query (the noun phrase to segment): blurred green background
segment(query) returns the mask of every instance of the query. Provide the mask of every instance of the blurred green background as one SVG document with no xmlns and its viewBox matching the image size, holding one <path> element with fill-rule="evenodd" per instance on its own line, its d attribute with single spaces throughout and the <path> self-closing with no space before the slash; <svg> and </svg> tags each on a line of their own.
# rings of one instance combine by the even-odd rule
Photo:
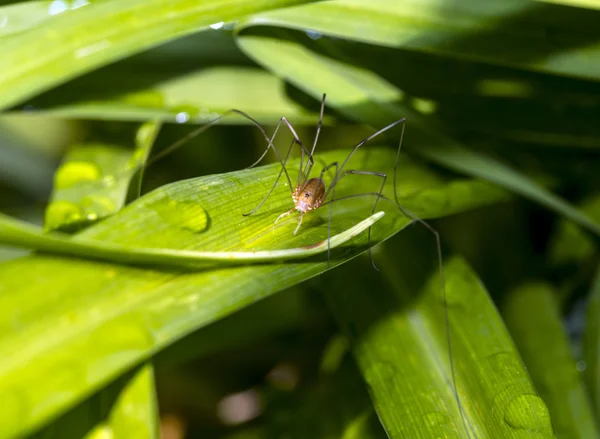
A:
<svg viewBox="0 0 600 439">
<path fill-rule="evenodd" d="M 355 0 L 308 1 L 159 0 L 56 0 L 0 2 L 0 106 L 0 274 L 0 438 L 409 438 L 598 437 L 600 279 L 598 245 L 600 230 L 600 7 L 593 1 Z M 312 146 L 322 93 L 327 93 L 324 125 L 317 148 L 316 176 L 325 162 L 343 159 L 358 142 L 395 120 L 407 118 L 397 178 L 398 201 L 440 232 L 443 251 L 443 273 L 438 264 L 434 236 L 416 222 L 413 226 L 390 202 L 380 207 L 387 215 L 373 227 L 373 270 L 364 233 L 327 255 L 231 267 L 220 262 L 204 267 L 123 265 L 123 261 L 63 252 L 59 243 L 41 247 L 44 234 L 58 230 L 101 247 L 101 242 L 126 246 L 124 256 L 140 247 L 218 252 L 299 248 L 327 239 L 328 224 L 338 234 L 370 215 L 372 199 L 336 203 L 332 219 L 324 208 L 308 215 L 297 237 L 292 235 L 295 220 L 270 232 L 274 218 L 292 207 L 289 190 L 281 183 L 262 213 L 244 220 L 241 214 L 259 202 L 271 186 L 279 167 L 272 152 L 256 171 L 244 171 L 268 146 L 262 134 L 243 117 L 230 116 L 163 156 L 162 152 L 231 108 L 247 112 L 271 133 L 282 115 L 289 119 L 306 145 Z M 385 195 L 393 196 L 391 185 L 400 130 L 391 130 L 364 147 L 351 168 L 388 173 Z M 349 175 L 339 184 L 342 196 L 377 190 L 380 182 Z M 284 126 L 274 144 L 283 155 L 292 138 Z M 294 183 L 298 165 L 294 160 L 289 167 Z"/>
</svg>

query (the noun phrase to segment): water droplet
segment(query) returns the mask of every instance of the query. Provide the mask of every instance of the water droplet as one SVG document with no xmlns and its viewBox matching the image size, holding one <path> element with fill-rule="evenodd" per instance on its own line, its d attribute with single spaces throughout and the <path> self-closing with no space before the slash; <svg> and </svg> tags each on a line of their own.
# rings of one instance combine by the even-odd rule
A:
<svg viewBox="0 0 600 439">
<path fill-rule="evenodd" d="M 54 230 L 83 221 L 84 216 L 81 208 L 75 203 L 68 201 L 59 200 L 51 203 L 46 210 L 45 217 L 45 230 Z"/>
<path fill-rule="evenodd" d="M 57 15 L 66 11 L 70 8 L 66 0 L 55 0 L 50 3 L 48 11 L 48 14 L 52 16 Z"/>
<path fill-rule="evenodd" d="M 582 372 L 586 370 L 587 368 L 587 363 L 583 360 L 579 360 L 576 364 L 576 369 L 580 372 Z"/>
<path fill-rule="evenodd" d="M 534 394 L 522 394 L 512 399 L 505 409 L 504 414 L 504 420 L 509 426 L 515 429 L 540 432 L 547 431 L 551 432 L 552 430 L 548 409 L 542 399 L 538 396 Z"/>
<path fill-rule="evenodd" d="M 82 182 L 88 183 L 91 181 L 97 181 L 101 174 L 100 169 L 94 164 L 86 162 L 71 161 L 62 165 L 55 174 L 55 180 L 54 182 L 56 189 L 65 189 L 70 188 Z"/>
<path fill-rule="evenodd" d="M 91 194 L 81 198 L 80 204 L 87 219 L 89 216 L 102 217 L 113 214 L 117 210 L 118 210 L 114 200 L 108 196 L 97 194 Z"/>
<path fill-rule="evenodd" d="M 314 40 L 316 40 L 322 37 L 322 34 L 318 32 L 310 30 L 306 30 L 305 32 L 308 37 Z"/>
<path fill-rule="evenodd" d="M 179 105 L 174 107 L 169 110 L 175 114 L 175 119 L 177 123 L 184 123 L 188 122 L 191 118 L 196 117 L 199 113 L 199 108 L 189 105 Z"/>
<path fill-rule="evenodd" d="M 189 121 L 190 117 L 188 113 L 186 112 L 179 112 L 175 117 L 177 123 L 184 123 L 188 121 Z"/>
<path fill-rule="evenodd" d="M 178 201 L 171 199 L 163 198 L 148 206 L 159 215 L 164 220 L 170 224 L 181 229 L 195 233 L 199 233 L 205 231 L 208 227 L 208 214 L 198 202 L 186 201 Z"/>
<path fill-rule="evenodd" d="M 88 0 L 73 0 L 71 3 L 71 9 L 77 9 L 90 4 Z"/>
<path fill-rule="evenodd" d="M 221 29 L 223 27 L 224 23 L 223 21 L 219 21 L 221 22 L 214 23 L 209 26 L 211 28 L 215 30 Z"/>
</svg>

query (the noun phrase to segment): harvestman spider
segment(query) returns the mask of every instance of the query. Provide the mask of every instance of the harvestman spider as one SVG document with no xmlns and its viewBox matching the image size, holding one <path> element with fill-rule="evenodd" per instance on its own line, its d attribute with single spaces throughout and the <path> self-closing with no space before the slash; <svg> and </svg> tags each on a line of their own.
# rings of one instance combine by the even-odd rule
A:
<svg viewBox="0 0 600 439">
<path fill-rule="evenodd" d="M 429 230 L 435 237 L 439 269 L 445 312 L 445 322 L 447 330 L 447 342 L 449 354 L 451 374 L 456 400 L 465 430 L 469 431 L 466 425 L 463 408 L 457 391 L 449 328 L 449 316 L 447 310 L 447 303 L 440 237 L 438 232 L 419 217 L 400 205 L 397 193 L 397 168 L 399 160 L 405 125 L 405 117 L 393 122 L 364 139 L 355 146 L 340 166 L 338 161 L 325 165 L 318 178 L 309 178 L 311 172 L 314 165 L 314 154 L 322 126 L 326 96 L 325 93 L 322 98 L 319 119 L 314 141 L 309 153 L 291 124 L 285 117 L 281 118 L 276 127 L 272 136 L 268 141 L 268 147 L 258 160 L 251 167 L 259 163 L 264 158 L 270 147 L 275 152 L 281 165 L 279 173 L 272 187 L 260 203 L 244 216 L 249 216 L 255 213 L 266 201 L 274 190 L 282 175 L 284 173 L 290 187 L 294 207 L 278 216 L 275 222 L 297 211 L 299 216 L 294 235 L 299 231 L 304 215 L 329 203 L 328 244 L 331 236 L 331 223 L 333 202 L 349 198 L 365 196 L 375 196 L 375 201 L 371 213 L 375 212 L 379 199 L 385 199 L 394 203 L 401 213 L 412 220 L 421 224 Z M 402 125 L 401 133 L 394 166 L 393 183 L 394 199 L 384 196 L 383 191 L 387 178 L 387 174 L 372 171 L 345 169 L 347 164 L 358 149 L 383 133 L 398 125 Z M 335 198 L 335 188 L 341 179 L 349 174 L 358 175 L 371 175 L 381 178 L 381 185 L 378 192 L 358 194 Z M 293 135 L 294 139 L 288 150 L 283 161 L 273 145 L 273 141 L 282 123 L 286 125 Z M 301 153 L 300 164 L 296 183 L 293 187 L 286 166 L 294 144 L 300 145 Z M 330 168 L 335 168 L 335 174 L 330 185 L 327 190 L 324 180 L 324 175 Z M 368 248 L 371 253 L 371 227 L 368 231 Z M 374 268 L 378 270 L 375 264 L 372 254 L 371 259 Z M 304 165 L 304 157 L 306 153 L 308 158 Z M 328 264 L 330 257 L 330 250 L 328 246 Z M 326 201 L 330 194 L 332 198 Z"/>
<path fill-rule="evenodd" d="M 328 244 L 331 236 L 331 223 L 333 202 L 349 198 L 368 196 L 374 196 L 375 200 L 371 213 L 375 212 L 380 198 L 394 203 L 401 213 L 413 221 L 421 224 L 435 236 L 439 270 L 445 310 L 445 323 L 447 330 L 447 341 L 451 373 L 456 401 L 462 418 L 465 431 L 469 431 L 464 418 L 464 410 L 457 391 L 454 363 L 452 357 L 449 323 L 440 237 L 438 232 L 422 219 L 399 204 L 397 190 L 397 172 L 405 126 L 405 117 L 393 122 L 364 139 L 356 145 L 342 163 L 334 162 L 324 166 L 318 178 L 308 178 L 315 163 L 313 157 L 322 127 L 326 95 L 324 94 L 322 99 L 318 124 L 312 148 L 308 151 L 299 137 L 291 123 L 284 117 L 280 118 L 270 138 L 261 124 L 245 112 L 235 109 L 228 110 L 219 117 L 196 129 L 155 156 L 146 166 L 155 162 L 214 125 L 228 115 L 237 114 L 245 118 L 257 127 L 268 143 L 267 147 L 261 155 L 249 168 L 256 166 L 262 161 L 271 148 L 282 166 L 272 187 L 258 205 L 244 216 L 250 216 L 262 207 L 274 190 L 282 175 L 285 174 L 290 188 L 294 207 L 278 216 L 274 223 L 296 211 L 300 214 L 293 235 L 300 229 L 304 215 L 329 203 Z M 393 182 L 394 200 L 382 194 L 387 178 L 387 174 L 371 171 L 346 169 L 346 165 L 358 149 L 383 133 L 398 125 L 402 125 L 401 133 L 394 165 Z M 381 185 L 378 192 L 362 193 L 335 198 L 335 189 L 341 178 L 350 175 L 369 175 L 381 178 Z M 283 159 L 272 143 L 283 123 L 293 135 L 293 139 Z M 299 146 L 301 151 L 300 164 L 296 183 L 293 187 L 286 165 L 295 144 Z M 335 167 L 335 174 L 328 189 L 324 182 L 325 172 Z M 371 228 L 368 232 L 368 247 L 371 252 Z M 371 253 L 371 262 L 377 271 L 375 264 Z M 330 250 L 328 246 L 328 264 L 330 257 Z"/>
</svg>

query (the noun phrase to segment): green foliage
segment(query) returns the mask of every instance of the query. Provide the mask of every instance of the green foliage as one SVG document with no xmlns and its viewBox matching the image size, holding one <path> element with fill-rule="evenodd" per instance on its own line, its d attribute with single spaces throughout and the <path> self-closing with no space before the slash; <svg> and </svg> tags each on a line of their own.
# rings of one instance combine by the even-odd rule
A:
<svg viewBox="0 0 600 439">
<path fill-rule="evenodd" d="M 598 11 L 582 2 L 408 0 L 268 1 L 235 0 L 119 1 L 11 1 L 0 6 L 0 92 L 0 246 L 0 437 L 116 438 L 199 437 L 232 438 L 462 438 L 598 438 L 598 336 L 599 134 Z M 266 136 L 243 116 L 226 114 L 233 107 L 264 124 L 269 135 L 284 115 L 310 150 L 322 93 L 327 92 L 327 106 L 311 176 L 318 177 L 325 164 L 344 162 L 354 144 L 393 121 L 406 118 L 400 161 L 395 168 L 401 124 L 359 148 L 345 168 L 387 174 L 382 198 L 374 205 L 382 179 L 373 175 L 346 175 L 335 189 L 336 201 L 307 214 L 296 235 L 296 212 L 273 225 L 276 218 L 293 207 L 290 195 L 300 164 L 298 147 L 287 164 L 291 181 L 282 176 L 268 200 L 247 217 L 269 192 L 281 167 L 272 150 L 266 158 L 274 163 L 248 168 L 267 148 Z M 293 137 L 283 124 L 272 142 L 283 158 Z M 444 261 L 439 265 L 435 236 L 414 215 L 440 230 Z M 193 124 L 203 124 L 225 114 L 222 121 L 195 137 Z M 45 211 L 33 209 L 41 193 L 51 193 Z M 335 176 L 333 167 L 323 175 L 328 188 Z"/>
</svg>

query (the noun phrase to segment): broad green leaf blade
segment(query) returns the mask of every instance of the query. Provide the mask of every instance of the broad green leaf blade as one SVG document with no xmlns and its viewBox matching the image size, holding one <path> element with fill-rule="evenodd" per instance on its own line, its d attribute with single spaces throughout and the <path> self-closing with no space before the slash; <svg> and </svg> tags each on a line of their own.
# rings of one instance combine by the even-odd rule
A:
<svg viewBox="0 0 600 439">
<path fill-rule="evenodd" d="M 86 72 L 175 38 L 201 30 L 216 22 L 233 20 L 258 11 L 299 4 L 302 0 L 254 0 L 250 1 L 230 0 L 176 0 L 166 3 L 161 0 L 134 0 L 126 2 L 108 0 L 89 3 L 83 7 L 64 11 L 27 32 L 23 32 L 6 40 L 3 45 L 3 55 L 0 63 L 0 108 L 6 108 L 34 95 Z"/>
<path fill-rule="evenodd" d="M 155 383 L 154 368 L 151 363 L 147 363 L 135 372 L 121 393 L 112 409 L 108 423 L 115 439 L 127 439 L 155 439 L 159 438 L 158 410 L 155 391 Z"/>
<path fill-rule="evenodd" d="M 128 369 L 187 334 L 267 296 L 312 277 L 355 256 L 367 248 L 367 236 L 363 232 L 332 253 L 330 265 L 326 256 L 297 262 L 263 264 L 188 271 L 181 269 L 143 269 L 42 254 L 0 264 L 0 308 L 11 312 L 0 315 L 0 400 L 5 401 L 5 409 L 0 412 L 0 439 L 26 433 L 68 409 Z M 281 184 L 258 214 L 245 218 L 240 214 L 253 208 L 269 189 L 278 169 L 272 165 L 260 168 L 185 181 L 159 188 L 116 214 L 78 234 L 73 242 L 83 239 L 130 247 L 123 250 L 124 255 L 142 247 L 185 249 L 189 251 L 274 250 L 304 246 L 325 240 L 328 228 L 328 211 L 320 208 L 306 217 L 298 235 L 294 237 L 295 218 L 280 224 L 273 233 L 273 220 L 291 205 L 289 189 Z M 398 183 L 398 191 L 405 206 L 423 217 L 442 216 L 504 200 L 507 194 L 484 182 L 469 180 L 446 180 L 424 167 L 403 158 L 401 165 L 406 174 Z M 349 199 L 335 203 L 331 230 L 334 235 L 368 216 L 373 208 L 371 197 Z M 395 151 L 375 148 L 356 154 L 352 161 L 358 169 L 375 169 L 391 174 Z M 400 231 L 408 222 L 394 207 L 381 201 L 378 207 L 387 213 L 372 229 L 373 243 Z M 338 186 L 337 195 L 364 193 L 381 184 L 369 179 L 347 178 Z M 328 161 L 344 159 L 347 151 L 334 151 L 320 157 Z M 202 221 L 202 213 L 208 214 L 209 222 Z M 39 295 L 40 287 L 49 293 Z"/>
<path fill-rule="evenodd" d="M 423 248 L 434 247 L 434 240 L 426 233 L 421 233 L 416 240 L 403 244 L 396 239 L 385 244 L 385 248 L 391 250 L 380 253 L 376 261 L 382 273 L 369 273 L 354 262 L 339 270 L 346 273 L 332 279 L 333 286 L 327 288 L 335 314 L 352 342 L 352 348 L 362 374 L 368 385 L 375 408 L 390 438 L 510 438 L 553 437 L 548 411 L 542 400 L 538 397 L 499 315 L 477 276 L 461 258 L 455 256 L 444 264 L 446 301 L 442 293 L 435 252 L 428 251 L 424 261 Z M 462 409 L 460 409 L 454 391 L 454 378 Z M 450 334 L 446 325 L 445 309 L 447 303 Z"/>
<path fill-rule="evenodd" d="M 135 265 L 194 266 L 198 267 L 211 265 L 215 263 L 239 265 L 245 263 L 256 263 L 307 258 L 334 249 L 350 240 L 367 229 L 384 216 L 385 212 L 377 212 L 354 226 L 326 240 L 307 246 L 282 250 L 242 251 L 199 251 L 173 250 L 166 248 L 138 248 L 115 244 L 108 244 L 101 241 L 81 239 L 70 239 L 66 236 L 61 234 L 44 234 L 39 230 L 24 223 L 0 216 L 0 243 L 58 254 L 77 256 L 101 261 L 105 260 Z"/>
<path fill-rule="evenodd" d="M 542 282 L 531 282 L 522 285 L 510 292 L 503 305 L 503 316 L 517 346 L 529 373 L 535 385 L 548 407 L 557 437 L 572 437 L 591 438 L 600 436 L 593 412 L 572 355 L 568 337 L 562 324 L 556 292 L 551 286 Z"/>
<path fill-rule="evenodd" d="M 54 189 L 48 206 L 45 213 L 45 230 L 76 231 L 113 214 L 120 210 L 125 203 L 132 172 L 127 173 L 131 168 L 132 154 L 133 150 L 121 146 L 96 143 L 74 145 L 63 160 L 54 177 Z"/>
<path fill-rule="evenodd" d="M 81 100 L 54 103 L 52 92 L 39 103 L 33 102 L 37 114 L 74 118 L 89 118 L 105 120 L 128 120 L 141 121 L 151 119 L 181 123 L 205 123 L 233 108 L 245 111 L 261 123 L 274 123 L 284 115 L 297 124 L 313 124 L 319 115 L 308 111 L 294 102 L 286 95 L 283 81 L 269 72 L 254 67 L 238 66 L 234 67 L 224 66 L 203 67 L 184 73 L 174 67 L 168 74 L 163 66 L 159 71 L 156 65 L 139 63 L 130 65 L 125 62 L 103 69 L 102 78 L 76 81 L 62 87 L 60 96 L 79 96 L 84 92 L 91 97 Z M 126 89 L 107 97 L 102 80 L 107 74 L 119 78 L 119 89 Z M 222 123 L 248 123 L 248 119 L 232 115 L 223 119 Z M 139 83 L 141 73 L 150 85 L 142 88 Z"/>
<path fill-rule="evenodd" d="M 43 1 L 23 1 L 15 4 L 5 5 L 0 8 L 0 38 L 4 38 L 17 33 L 28 30 L 37 25 L 50 18 L 49 9 L 50 3 Z"/>
<path fill-rule="evenodd" d="M 340 0 L 323 2 L 256 14 L 248 18 L 247 23 L 260 26 L 271 25 L 303 30 L 308 29 L 313 32 L 361 42 L 467 59 L 502 65 L 509 65 L 528 70 L 547 72 L 562 76 L 572 76 L 600 80 L 600 47 L 596 22 L 600 19 L 600 12 L 582 8 L 559 6 L 541 2 L 527 2 L 516 0 L 493 2 L 463 1 L 458 9 L 454 4 L 435 0 L 375 0 L 367 2 L 360 0 Z M 548 28 L 553 30 L 553 38 L 551 43 L 547 37 Z"/>
<path fill-rule="evenodd" d="M 596 234 L 600 235 L 600 225 L 567 202 L 524 175 L 497 160 L 484 154 L 467 148 L 442 133 L 433 120 L 427 119 L 407 107 L 396 103 L 402 96 L 401 91 L 374 73 L 352 64 L 318 54 L 290 38 L 276 38 L 265 35 L 255 35 L 242 29 L 238 37 L 238 44 L 248 55 L 273 72 L 289 81 L 316 99 L 325 91 L 328 96 L 328 103 L 337 110 L 353 119 L 382 127 L 391 122 L 406 117 L 411 130 L 416 131 L 422 140 L 412 142 L 411 138 L 406 139 L 406 149 L 456 171 L 487 180 L 506 188 L 520 195 L 533 200 L 571 219 Z M 354 39 L 355 34 L 347 34 L 345 38 Z M 295 19 L 290 13 L 288 23 Z M 283 25 L 280 20 L 275 25 Z"/>
<path fill-rule="evenodd" d="M 600 268 L 596 270 L 596 274 L 590 289 L 590 295 L 586 320 L 586 325 L 583 342 L 583 352 L 586 365 L 585 375 L 585 383 L 593 405 L 596 418 L 600 417 Z"/>
<path fill-rule="evenodd" d="M 45 425 L 43 429 L 28 437 L 32 439 L 56 438 L 67 439 L 94 439 L 156 438 L 158 431 L 158 412 L 154 384 L 154 376 L 153 365 L 146 363 L 124 374 L 124 375 L 58 419 Z"/>
<path fill-rule="evenodd" d="M 0 242 L 52 252 L 126 263 L 176 265 L 183 266 L 195 263 L 216 262 L 234 264 L 304 258 L 334 249 L 365 230 L 382 217 L 383 213 L 370 214 L 375 197 L 369 196 L 336 202 L 329 246 L 327 241 L 328 209 L 320 209 L 303 220 L 307 232 L 294 237 L 292 233 L 296 219 L 291 217 L 274 227 L 273 220 L 291 208 L 290 191 L 282 185 L 257 214 L 247 217 L 242 216 L 259 203 L 272 185 L 279 165 L 258 168 L 186 181 L 165 186 L 143 197 L 123 210 L 121 214 L 106 219 L 99 228 L 81 233 L 72 240 L 57 234 L 42 234 L 34 227 L 6 218 L 0 225 Z M 464 180 L 446 181 L 427 169 L 408 160 L 400 162 L 405 177 L 399 184 L 398 189 L 406 208 L 425 218 L 445 215 L 505 199 L 506 193 L 484 182 Z M 373 148 L 356 153 L 352 161 L 362 169 L 376 169 L 391 174 L 395 155 L 391 150 Z M 375 179 L 345 178 L 336 190 L 336 198 L 354 194 L 377 193 L 380 183 Z M 389 213 L 382 222 L 394 226 L 385 233 L 386 225 L 373 230 L 373 240 L 385 238 L 409 222 L 407 218 L 398 218 L 398 211 L 392 203 L 381 201 L 377 207 Z M 340 150 L 321 155 L 323 162 L 343 161 L 349 152 Z M 123 232 L 111 238 L 117 229 Z M 290 170 L 298 163 L 291 162 Z M 321 172 L 313 169 L 315 176 Z"/>
<path fill-rule="evenodd" d="M 574 223 L 567 220 L 562 220 L 559 224 L 556 232 L 552 238 L 549 254 L 552 263 L 557 265 L 566 264 L 581 264 L 593 259 L 597 246 L 593 239 Z M 582 202 L 579 207 L 581 211 L 597 222 L 600 222 L 600 194 L 595 194 Z"/>
<path fill-rule="evenodd" d="M 116 213 L 124 206 L 132 184 L 136 197 L 140 195 L 143 169 L 151 149 L 160 129 L 160 124 L 156 122 L 147 122 L 138 129 L 135 143 L 136 149 L 126 148 L 118 145 L 92 144 L 78 144 L 71 148 L 56 173 L 54 179 L 54 189 L 48 206 L 45 213 L 45 230 L 75 231 Z"/>
</svg>

